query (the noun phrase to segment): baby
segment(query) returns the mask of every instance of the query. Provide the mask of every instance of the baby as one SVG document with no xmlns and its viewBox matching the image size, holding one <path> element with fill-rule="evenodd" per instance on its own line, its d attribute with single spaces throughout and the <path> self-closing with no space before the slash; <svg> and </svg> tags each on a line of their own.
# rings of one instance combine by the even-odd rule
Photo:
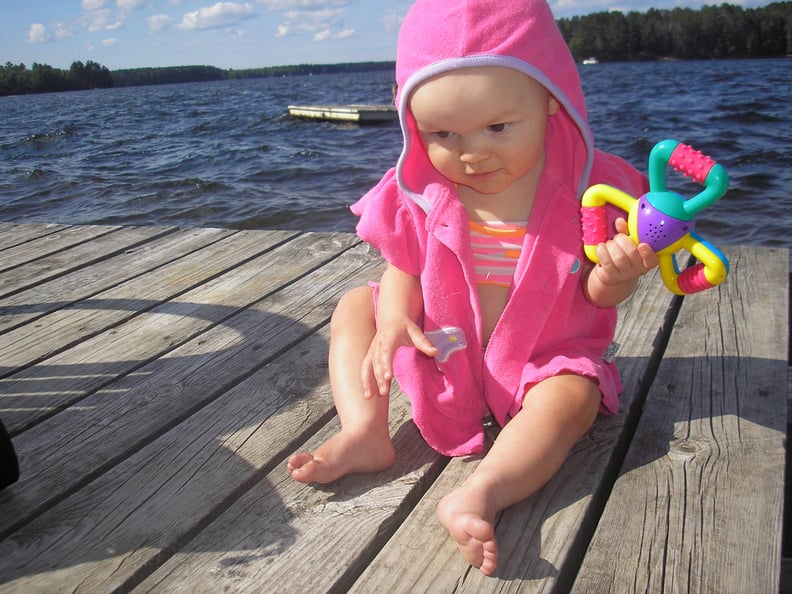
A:
<svg viewBox="0 0 792 594">
<path fill-rule="evenodd" d="M 313 452 L 293 454 L 287 465 L 295 481 L 327 483 L 351 472 L 380 472 L 396 459 L 388 428 L 388 396 L 394 376 L 411 400 L 414 420 L 428 444 L 443 455 L 458 456 L 483 451 L 485 418 L 492 415 L 503 429 L 470 478 L 442 499 L 436 513 L 467 561 L 489 575 L 495 571 L 499 555 L 493 527 L 497 513 L 532 494 L 549 480 L 600 413 L 616 412 L 621 385 L 616 366 L 602 359 L 616 328 L 615 306 L 632 294 L 638 278 L 658 264 L 650 247 L 630 240 L 624 219 L 614 219 L 611 239 L 597 247 L 599 264 L 592 266 L 583 255 L 579 197 L 590 184 L 606 183 L 638 196 L 646 191 L 646 179 L 623 160 L 595 149 L 576 67 L 544 0 L 417 0 L 402 23 L 397 50 L 397 102 L 405 145 L 398 162 L 352 209 L 359 217 L 358 234 L 381 252 L 388 265 L 378 285 L 356 288 L 341 298 L 331 321 L 330 380 L 342 430 Z"/>
</svg>

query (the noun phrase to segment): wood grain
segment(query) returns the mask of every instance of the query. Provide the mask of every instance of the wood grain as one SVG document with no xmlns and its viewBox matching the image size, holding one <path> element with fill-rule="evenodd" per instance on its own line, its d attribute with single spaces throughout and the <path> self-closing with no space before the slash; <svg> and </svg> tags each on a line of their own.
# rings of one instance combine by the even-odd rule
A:
<svg viewBox="0 0 792 594">
<path fill-rule="evenodd" d="M 618 415 L 599 418 L 555 477 L 529 499 L 503 512 L 497 523 L 502 562 L 495 577 L 486 578 L 465 564 L 434 516 L 438 500 L 470 475 L 480 458 L 445 459 L 426 446 L 411 421 L 409 403 L 396 387 L 391 397 L 391 427 L 399 458 L 390 470 L 374 475 L 352 475 L 324 487 L 298 484 L 289 477 L 284 462 L 293 451 L 315 447 L 338 429 L 327 377 L 328 322 L 338 297 L 350 288 L 379 277 L 384 266 L 377 253 L 350 234 L 192 229 L 0 224 L 0 414 L 20 457 L 21 481 L 0 492 L 0 592 L 102 591 L 453 592 L 777 592 L 780 560 L 788 338 L 788 253 L 781 249 L 740 247 L 728 250 L 733 272 L 721 287 L 682 300 L 671 297 L 654 275 L 644 278 L 636 295 L 620 307 L 616 360 L 626 384 Z"/>
</svg>

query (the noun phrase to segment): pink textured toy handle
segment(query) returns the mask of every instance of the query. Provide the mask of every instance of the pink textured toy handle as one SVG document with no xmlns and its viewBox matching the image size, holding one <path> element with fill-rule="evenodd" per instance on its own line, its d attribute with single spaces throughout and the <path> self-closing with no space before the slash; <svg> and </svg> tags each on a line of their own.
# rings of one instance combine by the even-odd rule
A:
<svg viewBox="0 0 792 594">
<path fill-rule="evenodd" d="M 717 163 L 712 158 L 708 156 L 688 145 L 680 143 L 673 151 L 669 160 L 669 164 L 676 170 L 679 171 L 697 183 L 703 184 L 712 168 Z"/>
<path fill-rule="evenodd" d="M 705 267 L 701 262 L 696 265 L 689 267 L 680 273 L 677 282 L 680 290 L 687 294 L 693 294 L 710 288 L 713 286 L 707 279 L 705 275 Z"/>
<path fill-rule="evenodd" d="M 606 241 L 607 239 L 606 211 L 604 205 L 598 206 L 581 207 L 581 211 L 583 234 L 583 243 L 586 245 L 595 246 Z"/>
</svg>

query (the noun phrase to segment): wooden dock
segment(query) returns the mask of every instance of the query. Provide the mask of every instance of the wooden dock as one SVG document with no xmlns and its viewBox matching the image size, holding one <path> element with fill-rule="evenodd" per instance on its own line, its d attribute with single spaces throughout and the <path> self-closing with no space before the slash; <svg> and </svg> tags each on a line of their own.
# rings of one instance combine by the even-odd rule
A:
<svg viewBox="0 0 792 594">
<path fill-rule="evenodd" d="M 367 124 L 398 121 L 398 114 L 394 105 L 350 104 L 348 105 L 289 105 L 287 108 L 290 115 L 297 118 L 337 121 Z"/>
<path fill-rule="evenodd" d="M 448 460 L 432 452 L 416 433 L 405 398 L 394 387 L 391 422 L 399 462 L 379 476 L 354 475 L 322 488 L 295 483 L 287 474 L 284 461 L 295 450 L 314 447 L 337 429 L 327 378 L 328 317 L 341 293 L 379 275 L 383 265 L 376 254 L 350 234 L 131 227 L 0 224 L 0 413 L 19 456 L 21 479 L 0 492 L 0 592 L 477 592 L 644 592 L 775 593 L 780 586 L 788 366 L 789 253 L 781 248 L 727 247 L 733 273 L 722 285 L 694 296 L 674 298 L 653 274 L 645 278 L 634 297 L 620 307 L 617 360 L 626 386 L 619 415 L 598 419 L 553 480 L 530 499 L 502 513 L 497 529 L 502 557 L 497 575 L 488 579 L 466 565 L 433 516 L 436 502 L 475 468 L 477 458 Z"/>
</svg>

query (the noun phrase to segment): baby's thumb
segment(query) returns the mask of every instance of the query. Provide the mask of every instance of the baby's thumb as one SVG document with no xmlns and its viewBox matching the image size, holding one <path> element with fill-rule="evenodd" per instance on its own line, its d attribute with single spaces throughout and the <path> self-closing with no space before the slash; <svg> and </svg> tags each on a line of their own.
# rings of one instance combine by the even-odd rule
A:
<svg viewBox="0 0 792 594">
<path fill-rule="evenodd" d="M 432 357 L 436 356 L 439 352 L 437 348 L 422 331 L 417 325 L 410 327 L 408 331 L 409 335 L 414 347 L 426 355 Z"/>
</svg>

